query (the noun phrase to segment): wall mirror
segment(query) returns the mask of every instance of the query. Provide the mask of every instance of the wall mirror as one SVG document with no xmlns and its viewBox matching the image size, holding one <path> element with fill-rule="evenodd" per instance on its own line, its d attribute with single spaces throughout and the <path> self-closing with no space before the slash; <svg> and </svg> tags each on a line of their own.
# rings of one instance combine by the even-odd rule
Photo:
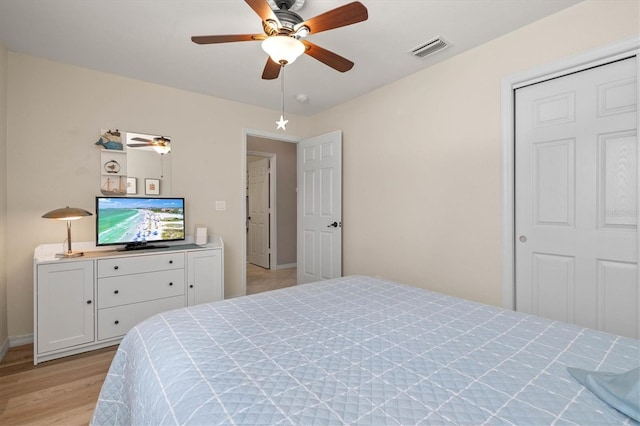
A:
<svg viewBox="0 0 640 426">
<path fill-rule="evenodd" d="M 127 172 L 126 195 L 151 196 L 170 196 L 172 176 L 171 157 L 172 142 L 170 137 L 145 133 L 127 132 L 125 139 L 127 155 Z"/>
</svg>

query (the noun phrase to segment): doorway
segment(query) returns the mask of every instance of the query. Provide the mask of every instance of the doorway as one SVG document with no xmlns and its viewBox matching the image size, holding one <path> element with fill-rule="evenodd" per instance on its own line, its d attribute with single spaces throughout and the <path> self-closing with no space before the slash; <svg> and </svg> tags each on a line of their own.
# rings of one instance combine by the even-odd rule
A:
<svg viewBox="0 0 640 426">
<path fill-rule="evenodd" d="M 256 134 L 245 134 L 246 199 L 246 214 L 245 255 L 247 257 L 244 286 L 246 295 L 296 284 L 296 217 L 297 213 L 296 198 L 297 173 L 296 164 L 297 140 L 283 139 L 282 135 Z M 261 184 L 265 181 L 269 183 L 266 194 Z M 263 174 L 261 164 L 268 164 Z M 267 206 L 265 210 L 258 205 Z"/>
</svg>

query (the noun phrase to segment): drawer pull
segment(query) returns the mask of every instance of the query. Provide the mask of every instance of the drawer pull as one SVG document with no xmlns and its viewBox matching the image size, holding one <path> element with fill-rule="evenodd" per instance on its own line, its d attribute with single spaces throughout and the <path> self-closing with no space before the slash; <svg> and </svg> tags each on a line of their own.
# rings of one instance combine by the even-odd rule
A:
<svg viewBox="0 0 640 426">
<path fill-rule="evenodd" d="M 188 287 L 192 288 L 195 286 L 192 284 Z"/>
<path fill-rule="evenodd" d="M 173 260 L 169 260 L 169 264 L 172 264 L 173 262 Z"/>
<path fill-rule="evenodd" d="M 118 270 L 119 268 L 119 266 L 115 265 L 114 268 L 114 270 Z"/>
<path fill-rule="evenodd" d="M 171 282 L 170 281 L 169 286 L 172 286 L 173 284 L 173 282 Z"/>
<path fill-rule="evenodd" d="M 114 293 L 114 294 L 118 294 L 119 292 L 119 290 L 115 290 Z"/>
<path fill-rule="evenodd" d="M 119 323 L 119 320 L 115 320 L 114 323 L 116 325 L 120 324 Z"/>
<path fill-rule="evenodd" d="M 90 304 L 93 302 L 91 300 L 86 300 L 88 301 L 85 303 Z"/>
</svg>

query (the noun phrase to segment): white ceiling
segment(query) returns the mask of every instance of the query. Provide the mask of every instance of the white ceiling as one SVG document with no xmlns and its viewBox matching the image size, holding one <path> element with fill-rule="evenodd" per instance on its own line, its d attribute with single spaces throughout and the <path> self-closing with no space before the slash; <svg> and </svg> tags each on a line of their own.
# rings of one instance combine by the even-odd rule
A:
<svg viewBox="0 0 640 426">
<path fill-rule="evenodd" d="M 277 110 L 280 106 L 280 80 L 264 81 L 261 76 L 267 57 L 258 42 L 243 42 L 202 46 L 190 42 L 191 35 L 262 33 L 261 20 L 243 0 L 0 0 L 0 39 L 8 49 L 75 65 Z M 355 62 L 352 71 L 340 73 L 305 55 L 285 69 L 286 111 L 302 115 L 311 115 L 344 102 L 432 65 L 575 4 L 582 0 L 361 0 L 368 10 L 369 19 L 361 23 L 309 36 L 308 40 Z M 407 51 L 437 36 L 444 38 L 452 46 L 422 60 L 409 55 Z M 349 2 L 342 0 L 307 0 L 297 14 L 307 19 Z M 304 105 L 295 100 L 296 94 L 306 94 L 310 100 Z"/>
</svg>

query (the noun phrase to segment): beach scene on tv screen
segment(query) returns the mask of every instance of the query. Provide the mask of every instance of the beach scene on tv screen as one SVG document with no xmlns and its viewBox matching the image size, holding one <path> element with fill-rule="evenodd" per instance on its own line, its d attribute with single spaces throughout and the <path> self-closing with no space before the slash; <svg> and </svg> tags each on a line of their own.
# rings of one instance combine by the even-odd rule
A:
<svg viewBox="0 0 640 426">
<path fill-rule="evenodd" d="M 161 199 L 106 198 L 98 200 L 98 244 L 110 244 L 141 243 L 153 241 L 179 240 L 184 238 L 184 212 L 182 199 Z"/>
</svg>

